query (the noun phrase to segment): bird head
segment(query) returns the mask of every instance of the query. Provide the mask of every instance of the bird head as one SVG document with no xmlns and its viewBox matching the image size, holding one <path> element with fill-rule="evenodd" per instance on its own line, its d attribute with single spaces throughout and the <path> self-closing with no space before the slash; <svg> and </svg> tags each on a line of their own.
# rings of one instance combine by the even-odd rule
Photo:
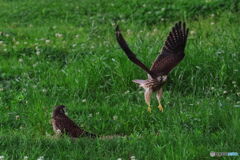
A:
<svg viewBox="0 0 240 160">
<path fill-rule="evenodd" d="M 66 107 L 63 105 L 59 105 L 61 106 L 56 106 L 53 112 L 53 116 L 59 114 L 64 114 L 65 116 L 66 112 Z"/>
</svg>

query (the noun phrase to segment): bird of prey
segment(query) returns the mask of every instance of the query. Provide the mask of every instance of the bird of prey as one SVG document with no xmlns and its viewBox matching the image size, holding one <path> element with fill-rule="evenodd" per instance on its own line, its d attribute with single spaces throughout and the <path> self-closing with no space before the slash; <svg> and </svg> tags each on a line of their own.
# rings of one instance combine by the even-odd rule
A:
<svg viewBox="0 0 240 160">
<path fill-rule="evenodd" d="M 145 102 L 147 103 L 148 107 L 148 111 L 151 112 L 150 99 L 152 92 L 157 92 L 156 96 L 158 101 L 158 107 L 160 111 L 163 111 L 163 108 L 160 102 L 161 96 L 162 98 L 163 91 L 162 87 L 166 81 L 168 76 L 168 73 L 184 58 L 184 50 L 186 45 L 188 34 L 189 29 L 186 26 L 185 22 L 181 22 L 176 23 L 169 34 L 162 49 L 162 50 L 153 63 L 151 68 L 150 69 L 138 59 L 134 53 L 129 48 L 127 43 L 124 39 L 121 33 L 118 25 L 117 24 L 115 35 L 116 33 L 116 38 L 120 46 L 131 61 L 137 65 L 145 71 L 148 75 L 148 79 L 146 80 L 134 80 L 132 81 L 140 85 L 140 87 L 144 88 L 145 90 L 144 97 L 145 95 Z"/>
<path fill-rule="evenodd" d="M 52 123 L 53 129 L 56 134 L 57 135 L 66 134 L 72 138 L 87 137 L 95 138 L 97 136 L 94 134 L 92 134 L 85 131 L 76 125 L 65 113 L 65 111 L 66 107 L 62 105 L 58 106 L 56 106 L 54 110 L 53 109 L 52 118 Z"/>
</svg>

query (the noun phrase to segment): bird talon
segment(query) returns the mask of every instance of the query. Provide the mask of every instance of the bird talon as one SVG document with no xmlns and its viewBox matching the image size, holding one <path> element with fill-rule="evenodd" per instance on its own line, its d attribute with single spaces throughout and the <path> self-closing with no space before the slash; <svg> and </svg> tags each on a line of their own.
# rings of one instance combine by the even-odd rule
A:
<svg viewBox="0 0 240 160">
<path fill-rule="evenodd" d="M 148 106 L 147 111 L 151 113 L 151 108 L 152 107 Z"/>
<path fill-rule="evenodd" d="M 162 105 L 159 105 L 158 108 L 161 112 L 163 112 L 163 108 Z"/>
</svg>

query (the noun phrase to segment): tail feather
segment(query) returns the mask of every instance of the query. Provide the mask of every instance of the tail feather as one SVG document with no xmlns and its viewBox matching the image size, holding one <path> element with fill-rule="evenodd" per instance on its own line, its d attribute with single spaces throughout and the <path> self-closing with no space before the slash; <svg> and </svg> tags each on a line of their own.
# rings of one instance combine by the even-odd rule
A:
<svg viewBox="0 0 240 160">
<path fill-rule="evenodd" d="M 146 80 L 133 80 L 133 82 L 140 84 L 140 85 L 145 83 Z"/>
<path fill-rule="evenodd" d="M 139 84 L 139 86 L 145 88 L 145 86 L 146 80 L 133 80 L 133 82 Z"/>
<path fill-rule="evenodd" d="M 120 138 L 124 138 L 128 136 L 120 135 L 108 135 L 106 136 L 100 136 L 99 138 L 104 140 L 105 139 L 111 139 Z"/>
</svg>

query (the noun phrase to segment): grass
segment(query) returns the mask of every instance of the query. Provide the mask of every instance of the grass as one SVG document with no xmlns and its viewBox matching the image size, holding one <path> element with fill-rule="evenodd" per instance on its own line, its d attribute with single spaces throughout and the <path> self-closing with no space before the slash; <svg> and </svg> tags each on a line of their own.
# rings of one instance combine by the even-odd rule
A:
<svg viewBox="0 0 240 160">
<path fill-rule="evenodd" d="M 209 155 L 210 151 L 227 152 L 239 152 L 240 114 L 239 106 L 240 88 L 240 73 L 239 9 L 240 5 L 238 1 L 193 0 L 163 1 L 154 0 L 146 2 L 142 0 L 125 2 L 113 0 L 110 4 L 108 0 L 96 1 L 92 0 L 86 1 L 60 0 L 56 1 L 16 0 L 9 1 L 0 0 L 1 9 L 0 14 L 0 117 L 0 154 L 7 159 L 22 159 L 27 156 L 31 159 L 36 159 L 42 155 L 46 159 L 113 159 L 129 159 L 134 156 L 138 159 L 211 159 Z M 152 96 L 153 112 L 150 114 L 146 112 L 147 107 L 144 101 L 142 89 L 132 82 L 133 79 L 145 79 L 147 74 L 130 62 L 119 47 L 115 39 L 114 31 L 116 22 L 120 25 L 123 34 L 132 49 L 144 63 L 150 66 L 160 50 L 167 35 L 174 23 L 180 20 L 185 20 L 190 30 L 185 59 L 170 73 L 168 82 L 164 87 L 164 94 L 161 102 L 166 107 L 162 114 L 157 109 L 157 100 Z M 56 139 L 52 138 L 53 132 L 49 122 L 53 106 L 63 104 L 67 106 L 70 117 L 80 125 L 87 130 L 100 135 L 126 135 L 126 138 L 116 138 L 107 140 L 82 138 L 74 142 L 67 137 Z"/>
</svg>

